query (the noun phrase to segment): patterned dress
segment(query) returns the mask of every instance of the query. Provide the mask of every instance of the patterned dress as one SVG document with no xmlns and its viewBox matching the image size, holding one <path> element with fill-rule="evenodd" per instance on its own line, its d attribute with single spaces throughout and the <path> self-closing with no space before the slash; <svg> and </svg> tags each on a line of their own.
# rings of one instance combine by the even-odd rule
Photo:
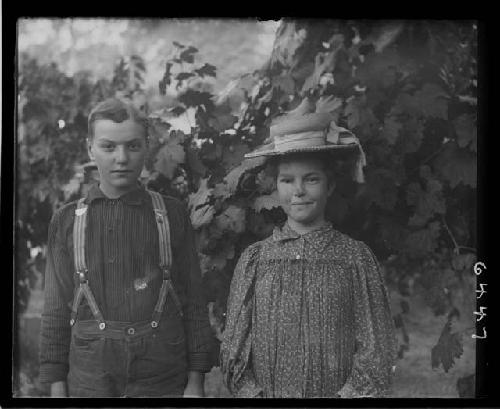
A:
<svg viewBox="0 0 500 409">
<path fill-rule="evenodd" d="M 336 230 L 329 223 L 316 230 L 300 236 L 286 224 L 281 228 L 275 228 L 272 236 L 247 248 L 238 262 L 231 285 L 226 326 L 221 347 L 221 367 L 226 385 L 235 397 L 280 397 L 284 398 L 384 396 L 388 393 L 396 354 L 395 332 L 387 294 L 379 266 L 370 249 L 363 243 L 352 239 Z"/>
</svg>

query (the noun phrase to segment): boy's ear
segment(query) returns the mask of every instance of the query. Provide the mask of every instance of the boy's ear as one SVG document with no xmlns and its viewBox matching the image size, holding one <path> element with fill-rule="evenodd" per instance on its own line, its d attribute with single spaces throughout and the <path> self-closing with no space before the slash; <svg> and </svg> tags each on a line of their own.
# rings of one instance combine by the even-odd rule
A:
<svg viewBox="0 0 500 409">
<path fill-rule="evenodd" d="M 93 162 L 95 160 L 94 155 L 92 149 L 92 145 L 91 141 L 87 138 L 87 150 L 89 157 Z"/>
</svg>

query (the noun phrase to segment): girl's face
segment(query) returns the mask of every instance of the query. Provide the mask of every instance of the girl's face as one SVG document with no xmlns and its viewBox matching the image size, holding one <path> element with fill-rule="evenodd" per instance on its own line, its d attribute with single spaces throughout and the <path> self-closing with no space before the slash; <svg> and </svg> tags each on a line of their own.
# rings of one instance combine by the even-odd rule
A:
<svg viewBox="0 0 500 409">
<path fill-rule="evenodd" d="M 277 189 L 280 203 L 287 215 L 289 223 L 299 227 L 319 227 L 324 221 L 325 209 L 328 197 L 333 191 L 334 187 L 333 183 L 329 183 L 327 175 L 323 168 L 321 161 L 313 158 L 282 160 L 278 166 L 277 185 Z"/>
</svg>

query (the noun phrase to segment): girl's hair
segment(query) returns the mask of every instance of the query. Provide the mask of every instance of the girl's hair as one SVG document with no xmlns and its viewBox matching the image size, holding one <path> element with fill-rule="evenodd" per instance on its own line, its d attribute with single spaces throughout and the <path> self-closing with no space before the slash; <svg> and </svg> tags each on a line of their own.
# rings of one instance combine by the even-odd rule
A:
<svg viewBox="0 0 500 409">
<path fill-rule="evenodd" d="M 280 164 L 296 160 L 302 160 L 306 159 L 315 160 L 320 162 L 323 170 L 327 176 L 329 184 L 335 181 L 337 175 L 342 172 L 342 170 L 345 165 L 345 160 L 334 156 L 335 155 L 327 152 L 297 152 L 299 153 L 294 153 L 283 156 L 277 156 L 270 158 L 267 162 L 272 176 L 276 178 L 278 175 L 278 169 Z"/>
<path fill-rule="evenodd" d="M 124 101 L 117 98 L 109 98 L 99 103 L 90 113 L 88 119 L 88 136 L 90 141 L 92 141 L 94 137 L 94 125 L 97 120 L 110 120 L 117 123 L 123 122 L 129 119 L 131 119 L 138 124 L 143 127 L 145 139 L 147 140 L 148 130 L 148 124 L 147 119 L 143 113 L 137 109 L 130 103 Z"/>
</svg>

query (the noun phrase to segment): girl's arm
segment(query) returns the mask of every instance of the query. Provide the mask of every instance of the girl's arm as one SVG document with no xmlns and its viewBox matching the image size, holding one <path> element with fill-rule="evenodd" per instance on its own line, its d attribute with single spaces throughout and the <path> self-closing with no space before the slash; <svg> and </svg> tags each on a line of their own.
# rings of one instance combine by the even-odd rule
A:
<svg viewBox="0 0 500 409">
<path fill-rule="evenodd" d="M 355 305 L 356 351 L 354 357 L 353 368 L 346 383 L 339 392 L 340 397 L 350 398 L 355 397 L 377 397 L 384 396 L 388 393 L 392 378 L 396 355 L 397 346 L 394 323 L 390 308 L 388 295 L 379 264 L 370 249 L 362 242 L 356 255 Z"/>
</svg>

